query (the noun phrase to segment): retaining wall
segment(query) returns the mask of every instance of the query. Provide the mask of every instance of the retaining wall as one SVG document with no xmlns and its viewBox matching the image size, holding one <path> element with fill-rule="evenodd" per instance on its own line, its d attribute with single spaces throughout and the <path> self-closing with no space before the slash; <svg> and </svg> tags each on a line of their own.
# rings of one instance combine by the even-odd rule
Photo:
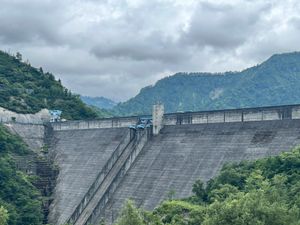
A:
<svg viewBox="0 0 300 225">
<path fill-rule="evenodd" d="M 42 124 L 43 122 L 50 121 L 50 115 L 49 110 L 45 109 L 43 109 L 38 112 L 34 114 L 23 114 L 14 112 L 9 110 L 2 107 L 0 107 L 0 122 L 3 123 L 14 122 L 23 123 L 27 123 Z"/>
</svg>

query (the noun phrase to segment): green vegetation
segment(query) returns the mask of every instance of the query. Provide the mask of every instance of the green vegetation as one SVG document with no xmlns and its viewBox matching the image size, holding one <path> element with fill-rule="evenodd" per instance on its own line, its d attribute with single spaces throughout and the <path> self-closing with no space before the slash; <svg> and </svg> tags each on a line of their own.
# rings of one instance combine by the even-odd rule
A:
<svg viewBox="0 0 300 225">
<path fill-rule="evenodd" d="M 120 220 L 124 222 L 116 224 L 125 225 L 129 225 L 133 224 L 128 220 L 129 216 L 133 214 L 135 218 L 141 218 L 136 221 L 135 225 L 143 225 L 150 224 L 161 225 L 165 224 L 172 225 L 274 225 L 300 225 L 300 147 L 293 150 L 294 151 L 283 153 L 278 156 L 270 157 L 251 162 L 247 161 L 237 164 L 226 165 L 217 177 L 209 181 L 206 188 L 200 180 L 194 184 L 193 189 L 194 195 L 186 199 L 165 201 L 152 212 L 147 212 L 135 208 L 131 202 L 126 204 Z"/>
<path fill-rule="evenodd" d="M 119 104 L 113 108 L 114 112 L 119 115 L 150 114 L 153 104 L 159 102 L 163 103 L 167 112 L 209 110 L 248 107 L 253 107 L 274 105 L 295 104 L 300 103 L 300 53 L 295 52 L 286 54 L 275 55 L 260 65 L 238 72 L 214 73 L 178 73 L 174 75 L 158 81 L 154 86 L 150 86 L 143 88 L 137 96 L 123 103 Z"/>
<path fill-rule="evenodd" d="M 8 215 L 8 211 L 2 206 L 0 206 L 0 224 L 2 225 L 6 225 L 9 217 Z"/>
<path fill-rule="evenodd" d="M 119 218 L 116 224 L 117 225 L 128 225 L 130 224 L 135 225 L 142 224 L 143 222 L 142 216 L 140 214 L 138 210 L 134 205 L 132 201 L 128 200 L 127 200 Z"/>
<path fill-rule="evenodd" d="M 63 111 L 62 117 L 66 119 L 75 119 L 94 118 L 98 116 L 94 111 L 83 103 L 78 95 L 73 94 L 61 84 L 60 80 L 57 81 L 52 73 L 44 73 L 42 68 L 38 69 L 34 68 L 28 63 L 22 62 L 22 57 L 19 52 L 15 57 L 1 51 L 0 52 L 0 106 L 19 113 L 35 113 L 43 108 L 54 109 L 58 109 Z"/>
<path fill-rule="evenodd" d="M 21 140 L 20 138 L 11 134 L 0 124 L 0 224 L 2 225 L 6 224 L 11 225 L 37 225 L 42 224 L 43 215 L 42 208 L 42 198 L 40 192 L 33 185 L 35 178 L 24 173 L 18 170 L 12 155 L 23 156 L 30 154 L 30 150 L 26 146 Z"/>
</svg>

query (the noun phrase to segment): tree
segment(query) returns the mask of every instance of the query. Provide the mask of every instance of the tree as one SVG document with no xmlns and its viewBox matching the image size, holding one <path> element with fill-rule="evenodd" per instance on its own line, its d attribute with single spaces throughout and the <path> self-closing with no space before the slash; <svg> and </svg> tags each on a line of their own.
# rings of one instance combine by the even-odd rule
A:
<svg viewBox="0 0 300 225">
<path fill-rule="evenodd" d="M 16 59 L 19 59 L 17 60 L 22 61 L 22 54 L 19 52 L 17 52 L 16 55 Z"/>
<path fill-rule="evenodd" d="M 201 180 L 197 180 L 193 185 L 192 191 L 196 196 L 199 200 L 203 201 L 205 199 L 206 193 L 205 191 L 203 182 Z"/>
<path fill-rule="evenodd" d="M 2 206 L 0 206 L 0 225 L 6 225 L 9 217 L 8 211 Z"/>
<path fill-rule="evenodd" d="M 139 211 L 135 206 L 132 200 L 127 200 L 122 210 L 121 215 L 117 221 L 116 225 L 143 225 L 145 224 Z"/>
</svg>

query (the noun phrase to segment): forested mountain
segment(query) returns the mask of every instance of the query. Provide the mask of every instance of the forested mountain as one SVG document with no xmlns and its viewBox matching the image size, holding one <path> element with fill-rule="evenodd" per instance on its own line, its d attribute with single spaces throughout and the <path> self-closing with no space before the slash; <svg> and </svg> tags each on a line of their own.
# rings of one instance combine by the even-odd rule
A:
<svg viewBox="0 0 300 225">
<path fill-rule="evenodd" d="M 38 69 L 34 68 L 28 63 L 22 62 L 22 57 L 20 53 L 15 57 L 1 51 L 0 52 L 0 106 L 19 113 L 33 113 L 37 112 L 43 108 L 63 110 L 62 117 L 66 119 L 74 119 L 93 118 L 97 117 L 97 113 L 89 107 L 86 106 L 81 100 L 79 96 L 74 94 L 62 85 L 60 81 L 55 80 L 55 76 L 48 72 L 44 73 L 42 68 Z"/>
<path fill-rule="evenodd" d="M 95 97 L 85 96 L 81 96 L 81 100 L 85 103 L 89 105 L 91 105 L 101 109 L 112 109 L 115 105 L 116 107 L 117 103 L 110 99 L 103 97 Z"/>
<path fill-rule="evenodd" d="M 266 61 L 259 65 L 239 72 L 213 73 L 178 73 L 172 76 L 160 80 L 153 86 L 144 87 L 137 96 L 123 103 L 118 104 L 114 109 L 115 113 L 120 115 L 149 114 L 154 103 L 159 102 L 164 104 L 166 112 L 208 110 L 247 107 L 267 106 L 272 105 L 293 104 L 300 103 L 300 52 L 289 53 L 274 55 Z"/>
<path fill-rule="evenodd" d="M 237 225 L 298 225 L 300 220 L 300 149 L 296 148 L 291 152 L 285 152 L 280 155 L 254 161 L 245 161 L 238 164 L 234 164 L 228 165 L 223 168 L 218 176 L 208 182 L 206 188 L 201 181 L 197 181 L 193 186 L 193 191 L 194 195 L 187 199 L 175 200 L 173 198 L 174 193 L 170 192 L 169 200 L 164 202 L 152 212 L 148 212 L 137 208 L 130 202 L 126 204 L 121 215 L 116 225 L 127 225 L 131 224 L 140 225 L 152 224 L 161 225 Z"/>
<path fill-rule="evenodd" d="M 106 118 L 114 116 L 113 115 L 113 111 L 112 113 L 111 109 L 118 104 L 108 98 L 100 97 L 81 96 L 80 95 L 81 100 L 91 108 L 97 113 L 98 117 L 102 118 Z"/>
</svg>

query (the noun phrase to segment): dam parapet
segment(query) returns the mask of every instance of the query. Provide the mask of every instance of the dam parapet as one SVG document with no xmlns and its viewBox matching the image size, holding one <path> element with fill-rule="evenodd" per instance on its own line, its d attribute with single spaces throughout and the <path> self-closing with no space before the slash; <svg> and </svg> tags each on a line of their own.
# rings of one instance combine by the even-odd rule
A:
<svg viewBox="0 0 300 225">
<path fill-rule="evenodd" d="M 300 104 L 296 105 L 273 106 L 265 107 L 248 108 L 236 109 L 215 110 L 209 111 L 187 112 L 165 113 L 163 116 L 162 124 L 158 124 L 157 126 L 171 125 L 192 124 L 218 123 L 237 122 L 260 121 L 276 120 L 293 119 L 300 119 Z M 86 129 L 113 128 L 123 127 L 127 127 L 138 122 L 140 116 L 134 116 L 130 117 L 116 117 L 103 119 L 91 120 L 84 120 L 72 121 L 58 122 L 50 123 L 54 130 L 63 130 Z"/>
<path fill-rule="evenodd" d="M 262 107 L 252 108 L 232 109 L 218 110 L 208 111 L 192 112 L 176 113 L 172 113 L 164 114 L 164 125 L 170 125 L 193 124 L 218 123 L 235 122 L 261 121 L 275 120 L 294 119 L 300 119 L 300 105 L 286 105 L 284 106 L 278 106 Z"/>
</svg>

